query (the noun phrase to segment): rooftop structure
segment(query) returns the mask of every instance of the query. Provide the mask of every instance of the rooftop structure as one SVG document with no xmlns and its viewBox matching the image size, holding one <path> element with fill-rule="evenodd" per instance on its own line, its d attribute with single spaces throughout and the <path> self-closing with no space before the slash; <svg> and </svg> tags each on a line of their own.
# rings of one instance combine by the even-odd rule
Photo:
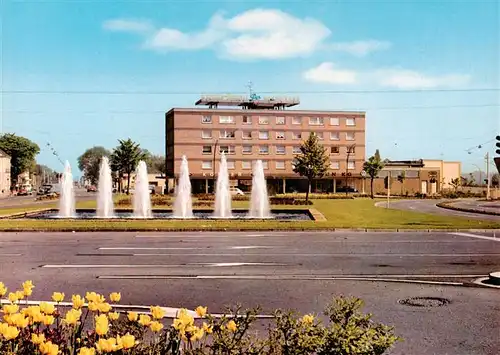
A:
<svg viewBox="0 0 500 355">
<path fill-rule="evenodd" d="M 253 93 L 249 95 L 202 95 L 200 99 L 194 105 L 201 106 L 199 105 L 208 106 L 212 109 L 217 108 L 220 106 L 231 107 L 240 107 L 243 109 L 249 109 L 285 110 L 283 109 L 299 105 L 301 100 L 297 97 L 262 97 Z"/>
</svg>

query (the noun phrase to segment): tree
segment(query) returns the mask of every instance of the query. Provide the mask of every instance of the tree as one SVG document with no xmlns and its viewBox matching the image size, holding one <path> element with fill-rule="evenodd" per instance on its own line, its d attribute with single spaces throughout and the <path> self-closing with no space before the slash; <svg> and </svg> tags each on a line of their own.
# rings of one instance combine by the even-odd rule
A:
<svg viewBox="0 0 500 355">
<path fill-rule="evenodd" d="M 450 181 L 450 185 L 454 188 L 455 192 L 457 190 L 461 183 L 461 179 L 459 178 L 455 178 Z"/>
<path fill-rule="evenodd" d="M 33 171 L 36 165 L 35 157 L 41 151 L 38 145 L 27 138 L 8 133 L 0 136 L 0 148 L 11 157 L 11 170 L 10 168 L 11 182 L 12 186 L 15 186 L 18 176 L 22 173 L 28 170 Z"/>
<path fill-rule="evenodd" d="M 52 169 L 45 165 L 37 164 L 36 163 L 35 173 L 38 177 L 39 181 L 43 184 L 52 182 L 57 173 Z"/>
<path fill-rule="evenodd" d="M 400 175 L 399 175 L 397 179 L 401 184 L 401 194 L 403 197 L 404 193 L 404 183 L 406 179 L 406 171 L 403 170 Z"/>
<path fill-rule="evenodd" d="M 374 192 L 373 187 L 374 179 L 378 176 L 379 172 L 383 169 L 384 165 L 382 161 L 381 160 L 379 150 L 377 149 L 374 155 L 369 158 L 364 164 L 363 166 L 363 170 L 370 176 L 370 185 L 371 197 L 373 200 L 374 196 Z"/>
<path fill-rule="evenodd" d="M 311 187 L 312 180 L 316 178 L 320 178 L 324 176 L 328 170 L 329 166 L 329 157 L 326 153 L 326 149 L 319 143 L 318 138 L 314 133 L 311 133 L 306 141 L 302 143 L 301 148 L 300 146 L 301 153 L 295 156 L 295 160 L 293 163 L 293 171 L 298 174 L 307 178 L 308 182 L 308 186 L 306 194 L 306 201 L 308 201 L 309 194 Z"/>
<path fill-rule="evenodd" d="M 166 173 L 166 166 L 165 157 L 162 155 L 150 155 L 147 160 L 146 163 L 147 163 L 148 171 L 149 172 L 157 174 L 161 174 L 165 175 Z"/>
<path fill-rule="evenodd" d="M 94 147 L 87 149 L 82 155 L 78 157 L 78 167 L 83 173 L 85 179 L 90 181 L 91 185 L 97 185 L 99 177 L 100 164 L 104 156 L 110 157 L 110 152 L 105 148 L 101 146 L 94 146 Z"/>
<path fill-rule="evenodd" d="M 119 144 L 113 151 L 111 155 L 111 164 L 113 171 L 117 172 L 120 179 L 125 173 L 127 176 L 127 195 L 130 191 L 130 181 L 131 175 L 135 170 L 137 165 L 140 160 L 145 160 L 147 157 L 146 153 L 141 149 L 139 144 L 134 142 L 130 138 L 126 140 L 119 140 Z"/>
<path fill-rule="evenodd" d="M 496 173 L 492 175 L 491 180 L 491 185 L 494 187 L 499 187 L 500 185 L 500 174 Z"/>
</svg>

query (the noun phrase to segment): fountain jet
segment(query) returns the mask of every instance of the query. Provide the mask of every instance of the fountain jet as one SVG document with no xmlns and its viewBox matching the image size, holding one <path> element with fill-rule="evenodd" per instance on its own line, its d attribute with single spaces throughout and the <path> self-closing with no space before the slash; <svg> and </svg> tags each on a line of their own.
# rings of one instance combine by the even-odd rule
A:
<svg viewBox="0 0 500 355">
<path fill-rule="evenodd" d="M 146 163 L 141 160 L 138 165 L 136 172 L 135 190 L 133 195 L 134 217 L 139 218 L 151 218 L 152 216 L 151 201 L 149 187 L 149 182 Z"/>
<path fill-rule="evenodd" d="M 219 218 L 232 218 L 231 202 L 231 198 L 229 186 L 229 177 L 226 156 L 222 152 L 218 176 L 217 179 L 216 187 L 215 206 L 214 217 Z"/>
<path fill-rule="evenodd" d="M 250 204 L 249 217 L 254 218 L 271 218 L 268 195 L 267 188 L 267 184 L 264 173 L 263 164 L 261 160 L 257 160 L 254 164 L 253 169 L 252 184 Z"/>
<path fill-rule="evenodd" d="M 68 161 L 66 161 L 64 171 L 60 183 L 60 191 L 59 212 L 58 216 L 64 218 L 70 218 L 76 216 L 75 203 L 75 199 L 73 185 L 73 178 L 70 165 Z"/>
<path fill-rule="evenodd" d="M 176 218 L 193 218 L 192 204 L 191 189 L 191 184 L 190 180 L 188 162 L 186 156 L 184 155 L 181 162 L 179 179 L 178 183 L 176 187 L 176 196 L 174 204 L 174 212 L 173 216 Z"/>
<path fill-rule="evenodd" d="M 110 166 L 108 157 L 103 157 L 101 161 L 99 174 L 98 189 L 97 212 L 97 216 L 101 218 L 110 218 L 114 217 L 113 195 L 112 192 L 112 178 Z"/>
</svg>

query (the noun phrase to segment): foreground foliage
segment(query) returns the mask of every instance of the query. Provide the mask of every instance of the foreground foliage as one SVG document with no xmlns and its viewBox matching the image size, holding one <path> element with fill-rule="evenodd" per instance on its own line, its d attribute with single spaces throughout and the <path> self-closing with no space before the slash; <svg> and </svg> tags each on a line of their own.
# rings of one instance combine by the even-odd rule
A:
<svg viewBox="0 0 500 355">
<path fill-rule="evenodd" d="M 335 299 L 325 312 L 329 324 L 323 325 L 320 319 L 311 314 L 299 316 L 291 312 L 277 311 L 267 333 L 258 335 L 250 329 L 256 320 L 257 310 L 242 311 L 237 308 L 217 318 L 209 314 L 206 307 L 198 307 L 194 313 L 182 308 L 170 324 L 166 322 L 164 309 L 158 306 L 151 306 L 148 313 L 140 314 L 134 312 L 120 313 L 111 305 L 120 301 L 120 293 L 109 294 L 109 303 L 103 295 L 88 291 L 85 296 L 73 295 L 70 303 L 63 303 L 65 297 L 64 293 L 55 292 L 52 296 L 53 302 L 42 302 L 37 305 L 28 306 L 26 300 L 32 293 L 34 286 L 31 281 L 25 281 L 21 290 L 8 293 L 8 301 L 2 307 L 3 318 L 0 324 L 0 353 L 26 355 L 92 355 L 99 354 L 202 355 L 206 354 L 291 355 L 299 354 L 338 355 L 381 355 L 399 339 L 394 335 L 392 327 L 373 323 L 370 316 L 360 313 L 363 303 L 359 299 L 342 297 Z M 7 294 L 6 286 L 0 282 L 0 297 Z"/>
</svg>

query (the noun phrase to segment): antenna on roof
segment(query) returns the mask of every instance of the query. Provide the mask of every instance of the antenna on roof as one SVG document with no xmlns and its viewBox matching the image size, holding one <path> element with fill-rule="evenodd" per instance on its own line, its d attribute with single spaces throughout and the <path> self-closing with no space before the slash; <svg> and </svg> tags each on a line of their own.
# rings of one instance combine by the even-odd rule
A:
<svg viewBox="0 0 500 355">
<path fill-rule="evenodd" d="M 261 99 L 261 97 L 256 94 L 253 90 L 253 84 L 250 80 L 247 85 L 247 86 L 249 90 L 249 101 L 252 101 Z"/>
</svg>

